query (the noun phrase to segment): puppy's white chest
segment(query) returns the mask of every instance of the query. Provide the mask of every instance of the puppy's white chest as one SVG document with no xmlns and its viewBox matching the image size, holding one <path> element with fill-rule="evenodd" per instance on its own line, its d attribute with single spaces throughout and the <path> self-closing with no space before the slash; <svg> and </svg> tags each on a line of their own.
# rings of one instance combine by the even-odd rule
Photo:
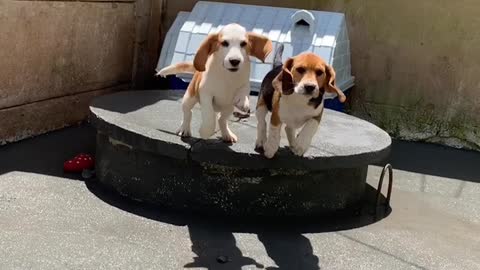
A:
<svg viewBox="0 0 480 270">
<path fill-rule="evenodd" d="M 215 86 L 211 88 L 211 92 L 213 97 L 213 101 L 214 105 L 223 106 L 227 105 L 232 104 L 234 95 L 235 93 L 234 89 L 228 89 L 228 85 L 220 84 L 215 87 Z"/>
<path fill-rule="evenodd" d="M 249 82 L 248 77 L 248 73 L 244 74 L 246 72 L 239 72 L 236 77 L 232 74 L 209 74 L 209 76 L 206 80 L 205 84 L 202 88 L 206 92 L 213 97 L 213 104 L 215 108 L 223 108 L 227 106 L 233 106 L 234 100 L 236 96 Z"/>
<path fill-rule="evenodd" d="M 305 124 L 305 122 L 321 113 L 324 104 L 322 104 L 316 108 L 307 104 L 309 100 L 307 97 L 294 94 L 286 97 L 284 95 L 280 100 L 279 112 L 280 120 L 288 126 L 294 128 L 299 128 Z"/>
</svg>

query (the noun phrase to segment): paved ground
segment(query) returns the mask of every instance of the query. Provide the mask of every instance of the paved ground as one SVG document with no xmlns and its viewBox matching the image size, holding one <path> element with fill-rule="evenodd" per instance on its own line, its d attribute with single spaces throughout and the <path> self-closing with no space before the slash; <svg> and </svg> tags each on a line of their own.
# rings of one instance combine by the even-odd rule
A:
<svg viewBox="0 0 480 270">
<path fill-rule="evenodd" d="M 376 223 L 368 214 L 354 219 L 342 219 L 334 222 L 324 219 L 313 219 L 307 223 L 277 220 L 266 221 L 244 220 L 229 220 L 174 213 L 127 201 L 102 189 L 94 183 L 85 183 L 73 175 L 62 175 L 61 166 L 64 160 L 80 152 L 94 152 L 94 133 L 89 127 L 81 126 L 60 131 L 0 148 L 0 269 L 215 269 L 356 269 L 480 269 L 480 153 L 460 151 L 437 146 L 409 143 L 394 143 L 392 162 L 396 170 L 391 214 Z M 380 172 L 380 167 L 370 166 L 368 182 L 375 186 Z M 225 256 L 227 262 L 223 264 L 217 262 L 218 256 Z"/>
</svg>

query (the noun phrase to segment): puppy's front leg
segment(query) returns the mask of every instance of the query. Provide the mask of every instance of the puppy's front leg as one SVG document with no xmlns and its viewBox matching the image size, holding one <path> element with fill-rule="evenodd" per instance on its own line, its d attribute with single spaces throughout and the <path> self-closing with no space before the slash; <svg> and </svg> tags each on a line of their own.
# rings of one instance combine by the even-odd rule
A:
<svg viewBox="0 0 480 270">
<path fill-rule="evenodd" d="M 290 147 L 294 147 L 292 146 L 296 145 L 296 129 L 291 127 L 287 125 L 286 124 L 285 130 Z"/>
<path fill-rule="evenodd" d="M 216 120 L 216 115 L 213 106 L 213 97 L 210 95 L 201 95 L 200 97 L 201 109 L 202 121 L 201 126 L 199 131 L 201 139 L 207 139 L 211 137 L 215 132 Z"/>
<path fill-rule="evenodd" d="M 191 135 L 191 128 L 190 130 L 192 114 L 192 109 L 197 102 L 198 102 L 198 98 L 195 96 L 190 96 L 188 92 L 184 95 L 182 102 L 183 118 L 183 120 L 181 125 L 179 128 L 176 133 L 181 136 L 184 137 L 190 137 Z"/>
<path fill-rule="evenodd" d="M 266 106 L 264 105 L 260 105 L 262 106 L 258 106 L 256 112 L 255 112 L 257 120 L 257 136 L 255 145 L 255 149 L 258 151 L 263 150 L 264 145 L 267 139 L 267 130 L 266 115 L 268 114 L 268 110 Z"/>
<path fill-rule="evenodd" d="M 290 146 L 291 149 L 294 154 L 299 156 L 303 156 L 303 154 L 307 151 L 310 146 L 313 137 L 318 129 L 319 124 L 319 120 L 318 120 L 314 118 L 307 121 L 302 129 L 299 133 L 296 139 L 296 143 L 295 144 Z"/>
<path fill-rule="evenodd" d="M 222 110 L 218 121 L 219 123 L 219 127 L 221 131 L 223 141 L 231 143 L 233 143 L 237 142 L 237 136 L 229 129 L 227 120 L 230 118 L 234 109 L 233 106 L 227 108 Z"/>
<path fill-rule="evenodd" d="M 264 155 L 269 159 L 273 157 L 278 150 L 280 142 L 281 136 L 281 128 L 282 124 L 279 119 L 278 112 L 274 110 L 272 113 L 269 129 L 267 140 L 265 144 L 264 145 Z"/>
</svg>

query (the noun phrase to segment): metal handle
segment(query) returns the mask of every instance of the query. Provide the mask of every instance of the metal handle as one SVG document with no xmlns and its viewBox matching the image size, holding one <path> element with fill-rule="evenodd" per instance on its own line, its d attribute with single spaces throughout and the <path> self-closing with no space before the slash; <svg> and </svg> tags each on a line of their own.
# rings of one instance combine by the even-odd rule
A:
<svg viewBox="0 0 480 270">
<path fill-rule="evenodd" d="M 390 205 L 391 194 L 392 190 L 393 182 L 393 169 L 391 164 L 387 164 L 383 169 L 380 177 L 377 189 L 375 213 L 377 213 L 379 205 L 380 205 L 382 191 L 383 181 L 386 172 L 388 169 L 389 174 L 389 178 L 388 189 L 385 204 L 385 208 L 387 209 Z"/>
</svg>

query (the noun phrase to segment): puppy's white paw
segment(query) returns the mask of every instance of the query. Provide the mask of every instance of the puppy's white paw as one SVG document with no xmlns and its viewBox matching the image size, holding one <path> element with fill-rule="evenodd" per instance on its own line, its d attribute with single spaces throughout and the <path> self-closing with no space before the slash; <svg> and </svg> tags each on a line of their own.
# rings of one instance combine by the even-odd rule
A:
<svg viewBox="0 0 480 270">
<path fill-rule="evenodd" d="M 183 125 L 182 124 L 176 132 L 176 134 L 182 137 L 191 137 L 191 132 L 190 127 L 186 127 Z"/>
<path fill-rule="evenodd" d="M 202 125 L 199 131 L 200 137 L 205 140 L 210 138 L 215 132 L 215 128 L 207 127 L 209 126 L 204 126 Z"/>
<path fill-rule="evenodd" d="M 258 150 L 263 149 L 264 145 L 266 141 L 266 138 L 257 138 L 255 144 L 255 149 Z"/>
<path fill-rule="evenodd" d="M 278 149 L 278 146 L 272 143 L 267 141 L 263 146 L 264 152 L 264 156 L 268 158 L 269 159 L 273 158 Z"/>
<path fill-rule="evenodd" d="M 299 143 L 296 143 L 292 145 L 291 144 L 290 148 L 293 153 L 298 156 L 303 156 L 308 149 L 309 145 L 303 145 Z"/>
<path fill-rule="evenodd" d="M 222 134 L 222 139 L 224 142 L 231 143 L 236 143 L 238 139 L 237 140 L 237 136 L 234 133 L 230 132 L 229 132 L 225 134 Z"/>
</svg>

